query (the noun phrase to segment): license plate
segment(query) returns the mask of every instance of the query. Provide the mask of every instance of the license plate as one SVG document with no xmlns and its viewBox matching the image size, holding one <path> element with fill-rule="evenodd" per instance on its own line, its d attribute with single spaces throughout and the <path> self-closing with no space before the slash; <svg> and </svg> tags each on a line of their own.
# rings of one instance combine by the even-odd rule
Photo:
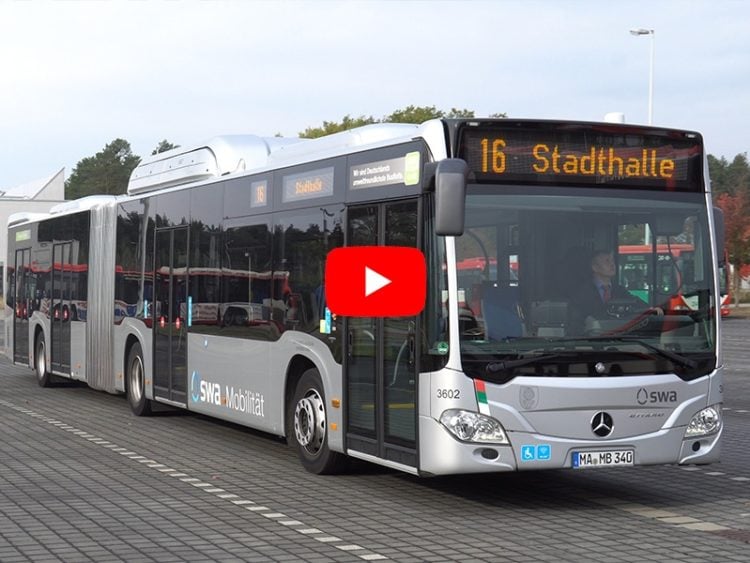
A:
<svg viewBox="0 0 750 563">
<path fill-rule="evenodd" d="M 604 467 L 634 466 L 634 450 L 608 450 L 606 451 L 594 451 L 572 452 L 572 467 L 578 469 Z"/>
</svg>

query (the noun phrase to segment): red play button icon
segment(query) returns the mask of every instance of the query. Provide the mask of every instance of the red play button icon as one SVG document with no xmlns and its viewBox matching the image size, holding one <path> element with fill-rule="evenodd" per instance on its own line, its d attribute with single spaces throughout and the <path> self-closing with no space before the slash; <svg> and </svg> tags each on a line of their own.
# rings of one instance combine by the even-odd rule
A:
<svg viewBox="0 0 750 563">
<path fill-rule="evenodd" d="M 336 315 L 360 317 L 396 317 L 417 315 L 424 308 L 426 291 L 426 269 L 424 256 L 418 249 L 410 247 L 378 246 L 359 246 L 333 249 L 327 256 L 325 275 L 325 295 L 328 308 Z"/>
</svg>

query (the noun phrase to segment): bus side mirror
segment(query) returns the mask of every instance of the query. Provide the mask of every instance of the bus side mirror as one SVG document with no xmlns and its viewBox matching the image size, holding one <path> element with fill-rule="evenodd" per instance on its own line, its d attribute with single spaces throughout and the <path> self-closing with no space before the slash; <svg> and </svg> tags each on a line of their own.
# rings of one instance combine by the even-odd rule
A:
<svg viewBox="0 0 750 563">
<path fill-rule="evenodd" d="M 725 231 L 724 214 L 722 209 L 718 207 L 713 207 L 714 223 L 716 238 L 716 244 L 718 261 L 720 265 L 723 265 L 725 254 Z"/>
<path fill-rule="evenodd" d="M 468 167 L 465 161 L 460 159 L 446 159 L 439 162 L 437 166 L 435 181 L 435 227 L 437 235 L 446 236 L 460 236 L 464 230 L 465 201 L 466 187 L 468 175 Z"/>
</svg>

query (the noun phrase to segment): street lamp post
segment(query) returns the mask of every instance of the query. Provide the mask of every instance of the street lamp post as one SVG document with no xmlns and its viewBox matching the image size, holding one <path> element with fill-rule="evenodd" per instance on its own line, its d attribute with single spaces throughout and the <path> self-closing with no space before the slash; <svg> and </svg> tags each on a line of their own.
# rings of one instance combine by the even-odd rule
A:
<svg viewBox="0 0 750 563">
<path fill-rule="evenodd" d="M 653 116 L 653 90 L 654 68 L 654 29 L 636 28 L 629 30 L 631 34 L 636 36 L 647 35 L 651 36 L 650 46 L 649 82 L 648 107 L 648 124 L 651 125 Z"/>
</svg>

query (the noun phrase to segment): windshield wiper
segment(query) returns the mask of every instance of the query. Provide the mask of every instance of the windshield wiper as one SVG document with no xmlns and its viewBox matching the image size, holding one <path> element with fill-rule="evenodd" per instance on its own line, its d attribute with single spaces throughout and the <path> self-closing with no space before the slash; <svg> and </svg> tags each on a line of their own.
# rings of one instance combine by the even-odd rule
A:
<svg viewBox="0 0 750 563">
<path fill-rule="evenodd" d="M 512 370 L 512 369 L 532 364 L 538 362 L 542 362 L 557 359 L 563 357 L 570 357 L 570 353 L 565 354 L 556 353 L 552 354 L 544 354 L 512 360 L 488 363 L 485 369 L 488 374 L 496 374 L 500 372 Z"/>
<path fill-rule="evenodd" d="M 693 360 L 669 350 L 656 346 L 635 337 L 591 337 L 586 340 L 609 341 L 623 342 L 630 343 L 636 343 L 654 352 L 661 357 L 669 359 L 674 363 L 689 369 L 694 369 L 697 367 L 697 363 Z"/>
</svg>

